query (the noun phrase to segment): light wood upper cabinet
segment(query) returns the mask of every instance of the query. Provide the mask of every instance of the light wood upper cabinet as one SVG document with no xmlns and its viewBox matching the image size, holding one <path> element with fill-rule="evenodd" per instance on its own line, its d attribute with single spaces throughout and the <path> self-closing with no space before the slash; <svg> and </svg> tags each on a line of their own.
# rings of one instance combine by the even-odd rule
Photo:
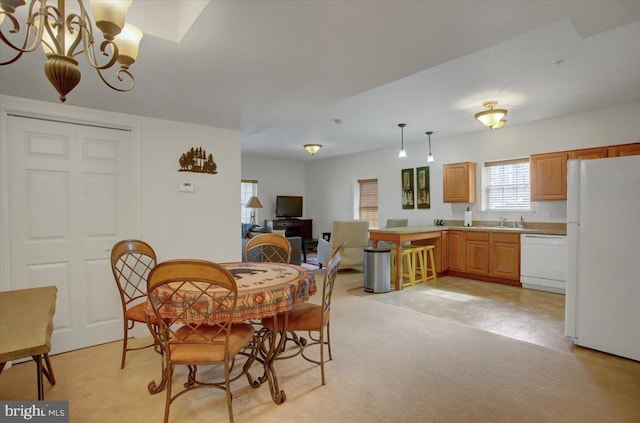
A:
<svg viewBox="0 0 640 423">
<path fill-rule="evenodd" d="M 463 162 L 443 165 L 443 202 L 450 203 L 475 203 L 476 199 L 476 163 L 472 162 Z"/>
<path fill-rule="evenodd" d="M 584 160 L 589 159 L 608 158 L 608 147 L 599 147 L 597 148 L 593 148 L 577 150 L 568 152 L 569 156 L 568 159 L 580 159 Z"/>
<path fill-rule="evenodd" d="M 531 201 L 566 200 L 567 178 L 567 161 L 569 157 L 568 152 L 560 152 L 558 153 L 552 153 L 533 155 L 530 158 L 530 167 Z"/>
<path fill-rule="evenodd" d="M 636 155 L 640 155 L 640 143 L 632 143 L 628 144 L 615 145 L 560 152 L 534 155 L 530 156 L 530 166 L 531 200 L 536 201 L 559 200 L 566 200 L 566 188 L 567 176 L 566 172 L 567 160 L 572 159 L 583 159 L 581 160 Z"/>
<path fill-rule="evenodd" d="M 634 155 L 640 155 L 640 143 L 633 143 L 631 144 L 617 145 L 609 148 L 609 157 L 629 156 Z"/>
</svg>

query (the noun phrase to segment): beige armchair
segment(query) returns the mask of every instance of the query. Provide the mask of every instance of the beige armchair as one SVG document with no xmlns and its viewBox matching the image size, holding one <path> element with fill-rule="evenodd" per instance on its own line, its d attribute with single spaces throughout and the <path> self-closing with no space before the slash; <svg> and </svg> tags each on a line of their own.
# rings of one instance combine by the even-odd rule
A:
<svg viewBox="0 0 640 423">
<path fill-rule="evenodd" d="M 349 268 L 362 268 L 364 261 L 364 248 L 369 247 L 369 222 L 366 220 L 351 220 L 347 221 L 334 221 L 330 242 L 323 239 L 318 239 L 317 253 L 319 265 L 325 268 L 328 264 L 334 249 L 345 243 L 346 245 L 342 254 L 343 258 L 340 264 L 340 269 Z"/>
</svg>

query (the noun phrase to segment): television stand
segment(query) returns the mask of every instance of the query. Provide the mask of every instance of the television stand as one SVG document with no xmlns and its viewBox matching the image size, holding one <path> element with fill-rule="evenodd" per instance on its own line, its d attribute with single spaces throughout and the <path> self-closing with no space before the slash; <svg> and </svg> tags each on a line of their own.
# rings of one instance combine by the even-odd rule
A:
<svg viewBox="0 0 640 423">
<path fill-rule="evenodd" d="M 305 240 L 310 240 L 313 238 L 312 233 L 312 219 L 284 218 L 273 220 L 265 220 L 265 226 L 266 226 L 274 230 L 285 230 L 285 237 L 293 237 L 298 236 Z"/>
</svg>

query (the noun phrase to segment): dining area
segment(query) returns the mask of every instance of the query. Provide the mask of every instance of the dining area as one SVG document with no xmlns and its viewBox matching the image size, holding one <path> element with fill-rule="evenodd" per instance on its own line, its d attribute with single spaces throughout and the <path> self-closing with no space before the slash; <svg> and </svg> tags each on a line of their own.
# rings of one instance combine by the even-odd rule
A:
<svg viewBox="0 0 640 423">
<path fill-rule="evenodd" d="M 187 392 L 207 387 L 222 390 L 227 406 L 229 421 L 234 421 L 232 384 L 255 389 L 268 389 L 273 404 L 284 404 L 287 397 L 276 371 L 275 362 L 300 356 L 321 366 L 321 383 L 325 384 L 324 365 L 331 357 L 329 326 L 331 295 L 341 257 L 342 248 L 336 248 L 322 281 L 317 281 L 313 271 L 290 263 L 290 247 L 283 236 L 266 234 L 254 238 L 246 246 L 242 262 L 217 263 L 205 260 L 189 259 L 174 259 L 158 262 L 153 248 L 142 240 L 123 240 L 113 246 L 111 258 L 112 269 L 121 297 L 124 315 L 121 369 L 127 368 L 127 354 L 134 350 L 151 348 L 156 352 L 158 375 L 149 381 L 146 388 L 151 396 L 164 394 L 164 421 L 187 421 L 169 414 L 173 402 L 190 401 L 178 398 Z M 146 325 L 153 341 L 148 346 L 128 347 L 128 332 L 136 324 Z M 321 351 L 311 354 L 321 359 L 310 358 L 307 349 L 319 347 Z M 309 301 L 316 293 L 323 296 L 314 303 Z M 186 368 L 186 373 L 175 368 Z"/>
</svg>

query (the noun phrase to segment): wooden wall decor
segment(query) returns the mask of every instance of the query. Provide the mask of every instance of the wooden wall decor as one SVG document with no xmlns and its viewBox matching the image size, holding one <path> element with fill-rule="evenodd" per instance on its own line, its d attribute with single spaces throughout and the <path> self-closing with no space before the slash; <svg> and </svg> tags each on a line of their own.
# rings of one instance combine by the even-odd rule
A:
<svg viewBox="0 0 640 423">
<path fill-rule="evenodd" d="M 212 154 L 207 154 L 206 150 L 201 147 L 196 148 L 192 147 L 191 149 L 181 155 L 179 162 L 180 167 L 178 171 L 182 172 L 186 171 L 191 172 L 215 174 L 217 173 L 217 165 L 214 160 Z"/>
<path fill-rule="evenodd" d="M 414 168 L 408 168 L 406 169 L 402 169 L 402 209 L 412 209 L 415 207 L 414 198 Z"/>
<path fill-rule="evenodd" d="M 427 166 L 425 167 L 419 167 L 416 169 L 417 177 L 417 209 L 430 209 L 430 186 L 429 167 Z"/>
</svg>

